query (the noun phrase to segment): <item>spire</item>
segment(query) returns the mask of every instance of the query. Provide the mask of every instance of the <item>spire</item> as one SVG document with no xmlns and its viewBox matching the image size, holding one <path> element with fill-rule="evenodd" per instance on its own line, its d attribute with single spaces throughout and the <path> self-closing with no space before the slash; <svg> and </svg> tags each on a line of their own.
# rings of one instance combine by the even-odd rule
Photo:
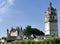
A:
<svg viewBox="0 0 60 44">
<path fill-rule="evenodd" d="M 50 2 L 49 5 L 49 7 L 52 7 L 52 2 Z"/>
<path fill-rule="evenodd" d="M 9 35 L 9 30 L 7 29 L 6 37 L 10 36 Z"/>
<path fill-rule="evenodd" d="M 52 2 L 49 3 L 48 11 L 54 10 L 54 8 L 52 6 Z"/>
<path fill-rule="evenodd" d="M 9 30 L 7 28 L 7 33 L 9 33 Z"/>
<path fill-rule="evenodd" d="M 22 32 L 22 28 L 21 26 L 21 30 Z"/>
</svg>

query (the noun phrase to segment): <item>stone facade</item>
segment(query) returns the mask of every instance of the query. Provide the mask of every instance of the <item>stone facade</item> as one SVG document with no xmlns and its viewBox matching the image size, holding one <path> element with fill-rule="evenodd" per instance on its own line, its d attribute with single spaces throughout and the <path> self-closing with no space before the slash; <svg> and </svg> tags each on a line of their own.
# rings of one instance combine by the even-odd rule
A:
<svg viewBox="0 0 60 44">
<path fill-rule="evenodd" d="M 54 8 L 52 7 L 52 3 L 50 2 L 49 6 L 46 12 L 45 13 L 45 35 L 58 36 L 58 21 L 56 8 Z"/>
<path fill-rule="evenodd" d="M 5 37 L 1 37 L 3 38 L 0 38 L 0 44 L 7 44 L 7 42 Z"/>
</svg>

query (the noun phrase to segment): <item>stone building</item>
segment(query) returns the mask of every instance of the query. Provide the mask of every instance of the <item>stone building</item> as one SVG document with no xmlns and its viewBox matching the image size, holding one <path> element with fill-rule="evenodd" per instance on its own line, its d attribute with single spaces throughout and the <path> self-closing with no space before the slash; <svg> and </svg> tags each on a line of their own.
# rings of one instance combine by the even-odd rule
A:
<svg viewBox="0 0 60 44">
<path fill-rule="evenodd" d="M 50 2 L 49 6 L 46 12 L 45 13 L 45 35 L 43 36 L 39 36 L 31 35 L 30 39 L 23 34 L 23 30 L 21 26 L 21 28 L 18 27 L 14 28 L 12 27 L 10 31 L 7 29 L 6 37 L 2 37 L 0 40 L 0 44 L 7 44 L 5 43 L 10 44 L 10 42 L 17 40 L 41 40 L 50 38 L 56 36 L 58 36 L 58 19 L 57 12 L 56 8 L 54 8 L 52 7 L 52 3 Z"/>
<path fill-rule="evenodd" d="M 22 26 L 21 28 L 17 27 L 16 29 L 12 27 L 10 31 L 10 33 L 8 29 L 7 30 L 7 37 L 6 35 L 7 42 L 9 42 L 14 41 L 20 39 L 24 39 L 22 38 L 23 34 Z"/>
<path fill-rule="evenodd" d="M 56 8 L 54 8 L 52 7 L 52 3 L 50 2 L 49 6 L 46 12 L 45 13 L 45 35 L 56 36 L 58 36 L 58 19 L 57 12 Z"/>
<path fill-rule="evenodd" d="M 1 39 L 0 37 L 0 44 L 7 44 L 6 37 L 2 37 Z"/>
<path fill-rule="evenodd" d="M 20 28 L 18 27 L 14 28 L 12 27 L 10 31 L 7 29 L 6 37 L 2 37 L 0 40 L 0 44 L 9 44 L 13 41 L 18 40 L 23 40 L 23 32 L 22 27 Z"/>
</svg>

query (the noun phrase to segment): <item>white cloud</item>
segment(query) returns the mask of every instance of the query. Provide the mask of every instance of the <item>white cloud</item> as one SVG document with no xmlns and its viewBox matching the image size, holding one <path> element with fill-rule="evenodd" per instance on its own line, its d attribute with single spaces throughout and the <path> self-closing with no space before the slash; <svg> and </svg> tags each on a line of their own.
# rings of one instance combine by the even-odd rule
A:
<svg viewBox="0 0 60 44">
<path fill-rule="evenodd" d="M 6 1 L 1 1 L 0 6 L 0 13 L 4 13 L 4 14 L 9 11 L 6 10 L 10 10 L 10 7 L 14 4 L 14 0 L 4 0 Z"/>
<path fill-rule="evenodd" d="M 8 2 L 11 6 L 12 5 L 14 4 L 14 0 L 8 0 Z"/>
<path fill-rule="evenodd" d="M 9 13 L 9 11 L 13 10 L 9 7 L 13 7 L 11 6 L 14 5 L 14 0 L 0 0 L 0 23 L 5 15 L 6 16 L 7 13 Z"/>
<path fill-rule="evenodd" d="M 7 3 L 4 1 L 0 3 L 0 8 L 1 8 Z"/>
</svg>

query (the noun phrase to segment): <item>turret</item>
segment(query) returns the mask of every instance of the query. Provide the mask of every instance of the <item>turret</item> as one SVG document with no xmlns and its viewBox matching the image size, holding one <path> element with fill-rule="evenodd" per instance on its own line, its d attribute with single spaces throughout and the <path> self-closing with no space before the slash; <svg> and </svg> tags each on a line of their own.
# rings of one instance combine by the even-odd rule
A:
<svg viewBox="0 0 60 44">
<path fill-rule="evenodd" d="M 7 28 L 7 38 L 9 35 L 9 30 Z"/>
</svg>

